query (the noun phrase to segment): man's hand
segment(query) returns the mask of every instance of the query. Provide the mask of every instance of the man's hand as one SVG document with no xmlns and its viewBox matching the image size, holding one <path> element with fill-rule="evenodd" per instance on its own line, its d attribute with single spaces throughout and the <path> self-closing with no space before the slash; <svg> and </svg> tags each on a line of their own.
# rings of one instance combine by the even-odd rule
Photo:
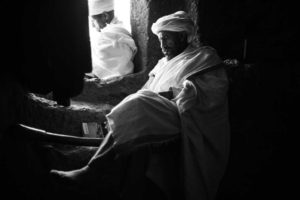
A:
<svg viewBox="0 0 300 200">
<path fill-rule="evenodd" d="M 93 79 L 98 78 L 95 74 L 91 73 L 86 73 L 84 78 L 87 79 Z"/>
</svg>

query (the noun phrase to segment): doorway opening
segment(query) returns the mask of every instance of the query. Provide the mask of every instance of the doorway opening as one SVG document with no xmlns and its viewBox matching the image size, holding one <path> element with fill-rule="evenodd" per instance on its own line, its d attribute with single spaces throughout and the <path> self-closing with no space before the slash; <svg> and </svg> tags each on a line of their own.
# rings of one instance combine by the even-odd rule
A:
<svg viewBox="0 0 300 200">
<path fill-rule="evenodd" d="M 89 18 L 89 33 L 91 49 L 92 68 L 93 68 L 92 73 L 88 73 L 87 76 L 93 78 L 99 78 L 100 81 L 104 83 L 114 82 L 115 78 L 122 77 L 134 73 L 134 67 L 133 60 L 137 49 L 134 41 L 131 36 L 131 26 L 130 22 L 131 10 L 131 0 L 114 0 L 114 12 L 99 13 L 99 14 Z"/>
<path fill-rule="evenodd" d="M 123 22 L 125 28 L 131 33 L 130 15 L 130 1 L 132 0 L 115 0 L 115 14 L 117 18 Z"/>
</svg>

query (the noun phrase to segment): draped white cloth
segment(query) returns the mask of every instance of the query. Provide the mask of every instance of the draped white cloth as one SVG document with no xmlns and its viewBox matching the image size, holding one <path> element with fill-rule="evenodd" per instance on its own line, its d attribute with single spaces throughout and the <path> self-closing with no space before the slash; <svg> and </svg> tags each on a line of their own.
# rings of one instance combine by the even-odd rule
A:
<svg viewBox="0 0 300 200">
<path fill-rule="evenodd" d="M 125 145 L 129 148 L 135 144 L 148 143 L 151 141 L 156 140 L 177 134 L 180 132 L 180 127 L 178 123 L 180 120 L 178 111 L 175 103 L 150 90 L 140 90 L 137 92 L 128 96 L 114 108 L 112 110 L 106 117 L 110 126 L 111 132 L 114 138 L 115 145 Z"/>
<path fill-rule="evenodd" d="M 182 143 L 181 151 L 183 156 L 180 161 L 183 166 L 183 187 L 185 199 L 190 200 L 198 199 L 205 200 L 210 200 L 214 199 L 221 179 L 225 171 L 229 153 L 229 127 L 227 105 L 227 98 L 228 80 L 224 69 L 220 68 L 212 69 L 222 62 L 212 47 L 205 47 L 195 48 L 190 46 L 182 53 L 176 57 L 168 61 L 163 58 L 150 73 L 150 79 L 143 89 L 127 97 L 110 112 L 107 116 L 110 127 L 110 134 L 112 134 L 115 140 L 115 147 L 124 146 L 123 150 L 129 149 L 138 144 L 151 143 L 163 138 L 164 136 L 171 137 L 179 133 Z M 171 185 L 175 183 L 168 183 L 168 171 L 164 171 L 165 167 L 160 167 L 150 161 L 147 176 L 170 198 L 175 193 L 166 184 Z M 159 92 L 169 90 L 169 88 L 179 88 L 180 92 L 173 100 L 169 100 L 157 94 Z M 163 163 L 171 167 L 175 163 Z"/>
<path fill-rule="evenodd" d="M 99 79 L 108 79 L 113 77 L 126 75 L 132 73 L 134 69 L 133 59 L 136 53 L 137 48 L 133 39 L 128 31 L 120 24 L 116 18 L 100 32 L 94 30 L 91 34 L 91 44 L 92 52 L 93 68 L 92 73 L 96 75 Z"/>
<path fill-rule="evenodd" d="M 208 46 L 195 47 L 191 44 L 186 50 L 172 59 L 168 61 L 165 57 L 159 60 L 158 64 L 154 68 L 150 73 L 149 76 L 154 78 L 150 83 L 146 84 L 145 88 L 147 88 L 155 92 L 161 92 L 170 90 L 171 87 L 176 88 L 182 88 L 184 81 L 190 76 L 200 71 L 216 65 L 221 63 L 220 59 L 217 55 L 214 49 Z"/>
</svg>

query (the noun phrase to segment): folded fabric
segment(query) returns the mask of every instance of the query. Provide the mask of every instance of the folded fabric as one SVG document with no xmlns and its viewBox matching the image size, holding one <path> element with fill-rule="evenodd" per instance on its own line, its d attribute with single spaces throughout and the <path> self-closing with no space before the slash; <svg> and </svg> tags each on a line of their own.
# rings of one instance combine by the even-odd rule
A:
<svg viewBox="0 0 300 200">
<path fill-rule="evenodd" d="M 173 136 L 179 133 L 180 129 L 180 120 L 177 107 L 175 103 L 149 90 L 141 90 L 127 97 L 115 107 L 112 110 L 107 116 L 110 131 L 115 141 L 115 145 L 122 145 L 126 144 L 132 146 L 156 141 L 167 136 Z"/>
</svg>

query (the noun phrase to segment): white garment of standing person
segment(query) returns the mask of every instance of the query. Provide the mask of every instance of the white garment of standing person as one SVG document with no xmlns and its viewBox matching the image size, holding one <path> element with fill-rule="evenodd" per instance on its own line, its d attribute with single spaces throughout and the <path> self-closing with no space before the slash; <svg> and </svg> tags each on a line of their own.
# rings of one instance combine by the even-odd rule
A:
<svg viewBox="0 0 300 200">
<path fill-rule="evenodd" d="M 122 76 L 133 73 L 134 69 L 133 59 L 136 53 L 137 49 L 136 45 L 129 32 L 123 27 L 121 22 L 114 18 L 113 21 L 104 28 L 99 32 L 95 30 L 91 33 L 92 55 L 93 65 L 93 69 L 92 73 L 96 75 L 99 78 L 105 80 L 113 77 Z"/>
</svg>

